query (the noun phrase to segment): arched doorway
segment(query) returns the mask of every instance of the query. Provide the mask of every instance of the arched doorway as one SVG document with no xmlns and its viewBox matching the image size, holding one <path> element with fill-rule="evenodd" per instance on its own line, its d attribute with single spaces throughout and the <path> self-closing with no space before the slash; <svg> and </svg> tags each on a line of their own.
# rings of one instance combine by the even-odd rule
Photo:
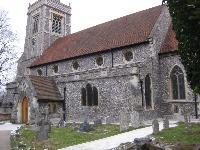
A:
<svg viewBox="0 0 200 150">
<path fill-rule="evenodd" d="M 26 97 L 24 97 L 22 101 L 22 123 L 28 123 L 28 98 Z"/>
</svg>

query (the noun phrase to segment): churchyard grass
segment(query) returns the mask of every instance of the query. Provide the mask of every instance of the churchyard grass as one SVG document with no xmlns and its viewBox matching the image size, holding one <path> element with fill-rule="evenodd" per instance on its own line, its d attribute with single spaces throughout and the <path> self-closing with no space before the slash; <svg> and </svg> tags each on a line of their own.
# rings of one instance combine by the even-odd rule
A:
<svg viewBox="0 0 200 150">
<path fill-rule="evenodd" d="M 71 124 L 67 126 L 69 127 L 63 128 L 52 127 L 52 131 L 49 134 L 49 139 L 44 141 L 36 141 L 36 133 L 33 131 L 31 131 L 29 126 L 27 126 L 23 128 L 19 131 L 21 137 L 16 140 L 16 138 L 11 138 L 11 145 L 14 150 L 17 144 L 19 148 L 23 149 L 23 146 L 26 150 L 27 148 L 41 150 L 46 149 L 51 150 L 55 150 L 59 148 L 63 148 L 69 146 L 87 142 L 107 137 L 121 133 L 119 129 L 119 125 L 108 124 L 106 125 L 92 126 L 93 130 L 89 132 L 79 132 L 74 130 Z M 130 127 L 128 131 L 135 129 L 131 127 Z"/>
<path fill-rule="evenodd" d="M 200 143 L 200 123 L 192 123 L 190 129 L 191 130 L 186 130 L 185 125 L 184 123 L 179 123 L 177 127 L 166 129 L 162 130 L 162 131 L 155 135 L 155 137 L 158 141 L 162 141 L 171 144 L 179 143 L 190 144 L 195 144 Z"/>
</svg>

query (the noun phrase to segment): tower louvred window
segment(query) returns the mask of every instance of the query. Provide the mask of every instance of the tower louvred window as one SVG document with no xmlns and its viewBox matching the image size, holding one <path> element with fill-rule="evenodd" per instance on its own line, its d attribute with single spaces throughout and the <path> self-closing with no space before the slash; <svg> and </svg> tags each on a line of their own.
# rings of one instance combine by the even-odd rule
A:
<svg viewBox="0 0 200 150">
<path fill-rule="evenodd" d="M 62 16 L 56 15 L 58 14 L 53 14 L 52 27 L 52 32 L 56 33 L 61 34 L 61 31 L 62 27 L 61 29 L 62 25 Z"/>
<path fill-rule="evenodd" d="M 38 32 L 39 20 L 39 15 L 37 15 L 33 17 L 33 34 L 37 33 Z"/>
</svg>

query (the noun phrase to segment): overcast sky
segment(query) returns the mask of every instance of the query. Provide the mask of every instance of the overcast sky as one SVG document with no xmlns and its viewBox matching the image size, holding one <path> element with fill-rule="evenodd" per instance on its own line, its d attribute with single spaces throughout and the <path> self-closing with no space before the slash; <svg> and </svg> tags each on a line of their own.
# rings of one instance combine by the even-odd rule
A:
<svg viewBox="0 0 200 150">
<path fill-rule="evenodd" d="M 70 3 L 72 10 L 72 18 L 71 16 L 72 25 L 71 23 L 72 33 L 73 33 L 84 29 L 104 22 L 117 18 L 145 9 L 150 8 L 154 6 L 161 5 L 162 1 L 163 0 L 62 0 L 60 1 L 68 5 Z M 37 0 L 0 0 L 0 9 L 3 9 L 7 11 L 10 19 L 10 23 L 12 26 L 13 30 L 17 32 L 18 33 L 19 41 L 19 45 L 23 50 L 23 46 L 25 37 L 26 22 L 27 16 L 26 17 L 27 9 L 30 2 L 31 4 Z"/>
</svg>

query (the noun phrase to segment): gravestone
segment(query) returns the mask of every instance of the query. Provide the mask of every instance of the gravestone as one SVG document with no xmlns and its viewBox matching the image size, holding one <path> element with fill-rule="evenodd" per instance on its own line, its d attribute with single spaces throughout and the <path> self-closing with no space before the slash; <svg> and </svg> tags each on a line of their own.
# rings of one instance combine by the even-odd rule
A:
<svg viewBox="0 0 200 150">
<path fill-rule="evenodd" d="M 94 125 L 102 125 L 102 120 L 100 119 L 95 119 L 94 121 Z"/>
<path fill-rule="evenodd" d="M 153 134 L 157 134 L 159 131 L 159 125 L 158 120 L 154 119 L 156 120 L 153 120 L 152 125 L 153 130 Z"/>
<path fill-rule="evenodd" d="M 66 125 L 63 117 L 64 113 L 64 110 L 63 112 L 62 107 L 59 111 L 60 116 L 60 120 L 58 124 L 59 129 L 60 128 L 64 128 Z"/>
<path fill-rule="evenodd" d="M 167 117 L 163 120 L 163 127 L 164 129 L 168 129 L 169 127 L 169 121 Z"/>
<path fill-rule="evenodd" d="M 120 132 L 127 131 L 129 127 L 129 125 L 128 114 L 126 112 L 122 111 L 120 113 Z"/>
<path fill-rule="evenodd" d="M 141 122 L 140 121 L 140 117 L 138 112 L 137 111 L 133 111 L 130 115 L 131 119 L 131 124 L 133 128 L 138 128 L 139 127 Z"/>
<path fill-rule="evenodd" d="M 86 107 L 84 109 L 83 115 L 84 121 L 80 126 L 79 131 L 84 132 L 89 132 L 91 130 L 90 127 L 89 123 L 88 123 L 89 109 L 90 108 Z"/>
<path fill-rule="evenodd" d="M 104 118 L 105 124 L 111 124 L 112 122 L 112 120 L 110 116 L 107 116 Z"/>
<path fill-rule="evenodd" d="M 37 140 L 40 141 L 47 140 L 48 138 L 48 134 L 49 130 L 46 128 L 45 121 L 46 120 L 42 119 L 42 124 L 39 131 L 37 136 Z"/>
</svg>

